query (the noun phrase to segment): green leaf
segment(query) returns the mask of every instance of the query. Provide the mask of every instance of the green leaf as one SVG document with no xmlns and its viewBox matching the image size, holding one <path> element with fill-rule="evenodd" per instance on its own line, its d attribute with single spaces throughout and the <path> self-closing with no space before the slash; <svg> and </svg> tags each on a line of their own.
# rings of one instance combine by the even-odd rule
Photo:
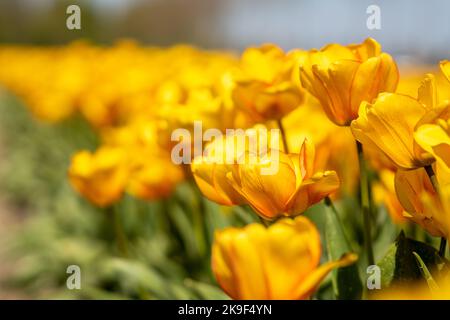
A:
<svg viewBox="0 0 450 320">
<path fill-rule="evenodd" d="M 187 288 L 191 289 L 198 295 L 199 299 L 214 300 L 229 300 L 229 297 L 219 288 L 215 286 L 205 283 L 191 279 L 187 278 L 188 279 L 185 279 L 184 283 Z"/>
<path fill-rule="evenodd" d="M 381 270 L 381 284 L 382 288 L 387 288 L 396 285 L 404 284 L 411 281 L 422 279 L 422 271 L 417 263 L 417 259 L 413 252 L 416 252 L 420 257 L 425 267 L 433 273 L 438 270 L 438 264 L 443 262 L 438 255 L 438 251 L 429 245 L 406 237 L 403 231 L 402 231 L 381 261 L 377 264 Z"/>
<path fill-rule="evenodd" d="M 345 253 L 353 252 L 345 235 L 341 222 L 337 214 L 330 205 L 326 210 L 325 227 L 325 235 L 329 260 L 332 261 L 340 259 Z M 349 266 L 333 270 L 332 277 L 333 290 L 337 299 L 361 299 L 362 295 L 362 285 L 357 266 L 358 265 L 354 264 Z"/>
<path fill-rule="evenodd" d="M 412 252 L 415 257 L 419 268 L 422 274 L 422 275 L 427 282 L 428 285 L 431 291 L 437 291 L 439 288 L 432 276 L 426 265 L 421 258 L 416 252 Z"/>
</svg>

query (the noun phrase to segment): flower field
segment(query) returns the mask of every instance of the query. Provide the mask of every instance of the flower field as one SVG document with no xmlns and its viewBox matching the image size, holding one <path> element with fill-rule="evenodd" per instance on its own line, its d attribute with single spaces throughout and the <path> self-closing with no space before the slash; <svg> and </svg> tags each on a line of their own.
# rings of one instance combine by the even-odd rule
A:
<svg viewBox="0 0 450 320">
<path fill-rule="evenodd" d="M 0 45 L 0 200 L 15 219 L 23 219 L 19 228 L 8 233 L 0 255 L 14 264 L 1 286 L 33 298 L 92 299 L 437 299 L 450 299 L 450 280 L 447 243 L 450 234 L 450 64 L 443 55 L 435 65 L 402 65 L 372 37 L 355 44 L 324 43 L 321 49 L 301 48 L 285 51 L 273 43 L 247 47 L 242 52 L 202 49 L 187 45 L 152 48 L 127 39 L 103 46 L 80 40 L 60 46 Z"/>
</svg>

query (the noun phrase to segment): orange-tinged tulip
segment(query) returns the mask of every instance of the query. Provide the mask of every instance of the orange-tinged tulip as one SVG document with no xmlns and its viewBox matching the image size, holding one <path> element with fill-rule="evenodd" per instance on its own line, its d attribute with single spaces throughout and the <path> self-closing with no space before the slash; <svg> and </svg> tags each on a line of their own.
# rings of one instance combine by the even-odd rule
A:
<svg viewBox="0 0 450 320">
<path fill-rule="evenodd" d="M 191 164 L 191 169 L 197 185 L 204 195 L 209 199 L 223 205 L 230 205 L 241 204 L 243 200 L 239 193 L 233 189 L 226 176 L 231 171 L 233 166 L 237 164 L 239 159 L 243 156 L 250 146 L 250 137 L 254 137 L 255 149 L 256 152 L 264 152 L 267 148 L 269 139 L 262 127 L 258 127 L 244 131 L 239 129 L 232 135 L 223 136 L 210 143 L 206 146 L 202 156 L 196 157 Z M 261 146 L 263 150 L 258 150 Z"/>
<path fill-rule="evenodd" d="M 395 173 L 390 170 L 385 169 L 379 172 L 380 181 L 372 185 L 373 190 L 374 200 L 378 203 L 383 203 L 385 206 L 393 222 L 397 224 L 401 224 L 407 221 L 403 214 L 404 210 L 398 199 L 396 195 L 395 188 Z"/>
<path fill-rule="evenodd" d="M 349 126 L 351 121 L 357 118 L 361 102 L 366 101 L 371 102 L 380 92 L 395 92 L 399 77 L 397 67 L 391 56 L 381 51 L 381 47 L 374 39 L 368 38 L 362 44 L 345 46 L 337 44 L 330 44 L 319 50 L 314 49 L 309 51 L 301 63 L 300 74 L 301 83 L 305 89 L 319 100 L 325 112 L 331 121 L 340 126 Z"/>
<path fill-rule="evenodd" d="M 266 228 L 260 224 L 250 224 L 243 228 L 229 228 L 216 232 L 212 252 L 212 270 L 220 286 L 232 299 L 308 299 L 327 274 L 334 268 L 346 266 L 356 261 L 357 257 L 353 254 L 346 255 L 338 261 L 329 262 L 319 266 L 321 251 L 320 237 L 317 228 L 306 218 L 301 216 L 294 219 L 283 219 Z"/>
<path fill-rule="evenodd" d="M 435 190 L 424 168 L 406 171 L 404 170 L 398 170 L 395 177 L 395 188 L 398 199 L 405 210 L 405 216 L 414 222 L 418 224 L 433 236 L 449 238 L 450 232 L 450 186 L 441 186 L 438 192 Z"/>
<path fill-rule="evenodd" d="M 155 156 L 142 159 L 144 163 L 132 169 L 129 179 L 127 188 L 127 192 L 136 197 L 147 200 L 153 200 L 163 198 L 169 196 L 177 184 L 183 180 L 184 176 L 181 167 L 172 163 L 170 158 L 153 157 Z"/>
<path fill-rule="evenodd" d="M 274 45 L 267 44 L 257 48 L 250 48 L 244 51 L 242 55 L 240 67 L 234 73 L 235 87 L 232 94 L 233 100 L 238 108 L 245 111 L 257 121 L 262 121 L 281 118 L 299 106 L 303 100 L 303 90 L 293 81 L 292 76 L 294 72 L 295 60 L 291 55 L 286 55 L 281 49 Z"/>
<path fill-rule="evenodd" d="M 439 97 L 442 101 L 450 99 L 450 84 L 444 73 L 439 70 L 436 66 L 432 65 L 417 65 L 407 66 L 401 65 L 400 70 L 401 77 L 397 88 L 396 93 L 407 94 L 405 95 L 416 96 L 417 94 L 417 89 L 420 85 L 423 80 L 424 74 L 430 73 L 435 77 L 435 81 Z"/>
<path fill-rule="evenodd" d="M 378 97 L 373 103 L 363 102 L 361 106 L 358 119 L 353 121 L 351 125 L 352 131 L 356 139 L 364 145 L 382 152 L 399 167 L 405 169 L 412 169 L 425 166 L 434 162 L 434 157 L 418 145 L 414 138 L 414 131 L 423 124 L 436 122 L 448 108 L 446 102 L 438 105 L 436 88 L 433 75 L 428 74 L 419 89 L 417 99 L 402 94 L 382 93 Z"/>
<path fill-rule="evenodd" d="M 123 150 L 119 148 L 102 147 L 94 153 L 86 151 L 80 151 L 73 156 L 70 168 L 68 173 L 71 184 L 77 191 L 97 206 L 104 207 L 109 205 L 120 199 L 125 188 L 129 173 L 126 159 L 126 155 Z"/>
<path fill-rule="evenodd" d="M 448 275 L 440 273 L 441 274 L 433 275 L 433 279 L 428 282 L 422 281 L 414 281 L 410 283 L 394 286 L 380 291 L 370 295 L 370 299 L 375 300 L 450 300 L 450 278 Z"/>
<path fill-rule="evenodd" d="M 307 139 L 314 142 L 315 148 L 315 154 L 314 165 L 315 171 L 334 170 L 340 178 L 341 186 L 338 191 L 334 196 L 345 194 L 352 194 L 357 186 L 359 181 L 359 166 L 349 165 L 349 163 L 358 163 L 358 159 L 354 140 L 350 128 L 337 126 L 330 121 L 321 109 L 316 99 L 310 97 L 315 100 L 306 103 L 283 118 L 283 126 L 285 130 L 289 151 L 292 153 L 299 153 L 301 145 L 298 142 Z"/>
<path fill-rule="evenodd" d="M 338 189 L 340 185 L 338 175 L 334 171 L 314 172 L 314 145 L 305 140 L 299 154 L 288 154 L 278 150 L 270 149 L 264 154 L 256 156 L 257 160 L 252 163 L 243 162 L 232 168 L 232 171 L 227 174 L 227 178 L 233 187 L 248 204 L 261 216 L 267 219 L 272 219 L 282 216 L 293 216 L 304 212 L 312 205 L 320 201 L 325 197 L 333 193 Z M 277 168 L 270 174 L 263 174 L 264 170 L 270 170 L 270 168 Z M 255 155 L 248 154 L 250 158 Z"/>
<path fill-rule="evenodd" d="M 447 119 L 438 119 L 435 124 L 426 124 L 419 127 L 415 133 L 415 140 L 421 147 L 432 155 L 437 160 L 436 170 L 443 173 L 439 175 L 440 179 L 439 183 L 443 185 L 450 185 L 450 120 L 446 115 Z"/>
<path fill-rule="evenodd" d="M 440 67 L 442 72 L 449 81 L 450 81 L 450 61 L 446 60 L 442 61 L 441 60 Z"/>
</svg>

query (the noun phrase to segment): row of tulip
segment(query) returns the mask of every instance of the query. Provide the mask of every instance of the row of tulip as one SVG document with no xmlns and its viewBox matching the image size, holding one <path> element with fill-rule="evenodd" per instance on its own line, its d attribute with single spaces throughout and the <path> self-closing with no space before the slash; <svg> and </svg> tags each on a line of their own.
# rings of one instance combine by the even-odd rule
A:
<svg viewBox="0 0 450 320">
<path fill-rule="evenodd" d="M 180 182 L 193 178 L 205 198 L 224 206 L 250 206 L 262 222 L 217 231 L 212 249 L 212 270 L 221 288 L 231 297 L 237 299 L 303 299 L 311 297 L 322 281 L 333 269 L 349 267 L 359 259 L 351 250 L 321 265 L 322 247 L 317 227 L 302 214 L 312 206 L 322 201 L 335 211 L 334 204 L 345 197 L 358 195 L 363 218 L 365 251 L 368 266 L 375 264 L 371 232 L 371 221 L 379 206 L 385 205 L 394 224 L 416 223 L 432 236 L 442 238 L 439 255 L 445 263 L 446 241 L 450 236 L 450 89 L 450 62 L 442 61 L 439 68 L 413 66 L 399 72 L 396 62 L 370 37 L 360 44 L 348 45 L 330 44 L 319 50 L 293 50 L 287 53 L 271 44 L 246 49 L 239 58 L 230 53 L 202 51 L 188 46 L 178 46 L 166 49 L 145 47 L 126 41 L 109 48 L 93 46 L 82 42 L 55 48 L 0 47 L 0 82 L 23 99 L 32 112 L 42 121 L 57 122 L 78 114 L 87 120 L 98 133 L 102 144 L 94 151 L 83 150 L 73 155 L 68 175 L 73 188 L 95 205 L 104 208 L 112 207 L 126 192 L 136 198 L 155 201 L 168 197 Z M 170 133 L 179 128 L 193 130 L 195 122 L 200 120 L 205 128 L 230 129 L 254 129 L 260 139 L 265 129 L 280 129 L 275 145 L 271 139 L 262 149 L 253 154 L 246 143 L 230 150 L 228 142 L 239 138 L 247 132 L 236 130 L 234 135 L 219 138 L 209 143 L 189 165 L 177 165 L 172 160 L 173 141 Z M 441 271 L 431 290 L 421 286 L 410 298 L 447 297 L 450 279 Z M 275 160 L 278 170 L 272 175 L 261 174 L 262 169 L 272 165 Z M 233 156 L 232 164 L 222 160 L 231 152 Z M 401 291 L 397 297 L 408 298 L 408 292 Z M 248 157 L 257 158 L 255 163 L 245 162 Z M 279 156 L 274 159 L 269 156 L 276 151 Z M 185 141 L 194 150 L 195 143 Z"/>
</svg>

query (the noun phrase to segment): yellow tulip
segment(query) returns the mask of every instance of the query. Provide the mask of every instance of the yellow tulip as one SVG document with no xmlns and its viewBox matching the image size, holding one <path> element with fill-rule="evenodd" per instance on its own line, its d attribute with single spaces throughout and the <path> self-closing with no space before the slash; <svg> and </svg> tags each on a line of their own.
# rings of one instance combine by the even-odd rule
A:
<svg viewBox="0 0 450 320">
<path fill-rule="evenodd" d="M 229 183 L 226 177 L 227 173 L 231 171 L 231 167 L 236 164 L 238 160 L 245 152 L 247 146 L 247 140 L 241 140 L 246 138 L 245 132 L 237 131 L 235 135 L 222 137 L 213 141 L 206 146 L 202 156 L 195 157 L 191 165 L 191 170 L 198 187 L 207 198 L 220 204 L 225 205 L 232 205 L 241 204 L 243 201 L 239 193 L 235 191 Z"/>
<path fill-rule="evenodd" d="M 444 60 L 445 61 L 441 61 L 440 66 L 442 72 L 449 81 L 450 81 L 450 61 Z"/>
<path fill-rule="evenodd" d="M 438 119 L 435 124 L 426 124 L 419 127 L 416 131 L 414 136 L 416 141 L 421 147 L 432 155 L 437 160 L 437 171 L 444 172 L 447 174 L 439 174 L 440 179 L 439 183 L 442 185 L 450 185 L 450 119 L 448 119 L 449 114 L 445 115 L 446 121 L 442 118 Z"/>
<path fill-rule="evenodd" d="M 314 166 L 316 171 L 331 170 L 335 170 L 340 179 L 341 186 L 334 196 L 338 196 L 344 194 L 352 194 L 357 186 L 359 181 L 359 167 L 347 164 L 358 162 L 358 158 L 353 137 L 350 128 L 336 126 L 330 121 L 321 109 L 317 101 L 313 98 L 314 100 L 309 101 L 283 118 L 283 126 L 285 130 L 289 151 L 292 153 L 299 153 L 301 145 L 298 142 L 307 139 L 314 142 L 315 148 L 315 153 Z"/>
<path fill-rule="evenodd" d="M 309 51 L 303 59 L 300 69 L 300 79 L 304 88 L 319 100 L 329 119 L 339 126 L 349 126 L 351 121 L 357 118 L 361 102 L 366 101 L 371 102 L 380 92 L 395 92 L 399 77 L 397 67 L 391 56 L 381 51 L 381 47 L 374 39 L 368 38 L 362 44 L 345 46 L 337 44 L 330 44 L 319 50 L 314 49 Z"/>
<path fill-rule="evenodd" d="M 75 154 L 72 158 L 71 164 L 68 173 L 70 181 L 75 190 L 76 190 L 94 204 L 101 207 L 107 206 L 119 200 L 125 188 L 129 172 L 126 160 L 126 155 L 122 149 L 109 147 L 100 147 L 94 154 L 88 151 L 81 151 Z"/>
<path fill-rule="evenodd" d="M 434 75 L 436 85 L 440 100 L 450 100 L 450 84 L 444 73 L 432 65 L 413 65 L 411 66 L 404 66 L 400 67 L 400 74 L 402 75 L 399 81 L 396 92 L 397 93 L 413 96 L 413 97 L 417 95 L 417 89 L 421 84 L 423 80 L 424 74 L 430 73 Z"/>
<path fill-rule="evenodd" d="M 237 107 L 249 114 L 256 122 L 274 119 L 279 119 L 299 106 L 303 100 L 303 92 L 301 88 L 293 82 L 292 75 L 294 73 L 295 61 L 292 56 L 286 54 L 279 48 L 274 45 L 269 44 L 256 48 L 250 48 L 244 51 L 242 55 L 240 67 L 234 73 L 235 87 L 232 94 L 233 100 Z"/>
<path fill-rule="evenodd" d="M 212 269 L 217 281 L 224 291 L 233 299 L 288 299 L 292 300 L 309 298 L 324 278 L 332 269 L 349 265 L 355 262 L 358 258 L 353 254 L 347 254 L 338 261 L 329 262 L 319 266 L 321 254 L 321 245 L 319 233 L 314 225 L 306 217 L 298 217 L 293 220 L 289 219 L 283 219 L 266 228 L 260 224 L 250 224 L 243 228 L 229 228 L 216 232 L 212 250 Z"/>
<path fill-rule="evenodd" d="M 415 170 L 398 170 L 395 176 L 395 188 L 398 199 L 405 211 L 404 216 L 418 224 L 433 236 L 449 238 L 450 234 L 450 186 L 441 186 L 438 193 L 435 190 L 424 168 L 420 168 Z"/>
<path fill-rule="evenodd" d="M 339 179 L 335 171 L 315 172 L 314 163 L 314 145 L 305 140 L 299 154 L 288 154 L 278 150 L 270 149 L 265 153 L 260 155 L 248 155 L 250 158 L 256 156 L 254 163 L 243 162 L 233 167 L 231 172 L 227 173 L 227 177 L 232 186 L 244 200 L 248 204 L 261 216 L 267 219 L 272 219 L 282 216 L 293 216 L 304 212 L 312 205 L 320 201 L 325 197 L 335 192 L 340 187 Z M 270 170 L 270 168 L 278 168 L 271 174 L 263 174 L 264 170 Z M 279 156 L 273 156 L 276 152 Z"/>
<path fill-rule="evenodd" d="M 178 183 L 182 181 L 184 177 L 181 167 L 172 163 L 170 157 L 165 159 L 160 157 L 150 156 L 142 159 L 141 165 L 132 168 L 128 182 L 127 191 L 130 194 L 138 198 L 146 200 L 155 200 L 164 198 L 170 195 Z"/>
<path fill-rule="evenodd" d="M 393 222 L 397 224 L 401 224 L 407 221 L 403 214 L 404 210 L 399 201 L 396 195 L 394 182 L 395 180 L 395 173 L 390 170 L 385 169 L 379 172 L 378 172 L 380 180 L 372 185 L 373 195 L 375 202 L 384 204 Z"/>
<path fill-rule="evenodd" d="M 414 132 L 421 124 L 432 123 L 438 119 L 445 113 L 448 108 L 446 103 L 438 105 L 436 88 L 433 75 L 428 74 L 419 89 L 417 99 L 405 95 L 388 93 L 381 93 L 373 103 L 363 102 L 359 112 L 359 118 L 353 121 L 351 125 L 352 132 L 356 139 L 364 145 L 382 152 L 399 167 L 405 169 L 412 169 L 425 166 L 434 162 L 433 156 L 420 147 L 416 142 L 414 138 Z"/>
<path fill-rule="evenodd" d="M 421 282 L 414 282 L 409 284 L 397 286 L 390 288 L 382 290 L 370 296 L 370 300 L 450 300 L 450 279 L 445 277 L 442 279 L 437 279 L 433 285 L 429 285 L 423 281 Z"/>
</svg>

